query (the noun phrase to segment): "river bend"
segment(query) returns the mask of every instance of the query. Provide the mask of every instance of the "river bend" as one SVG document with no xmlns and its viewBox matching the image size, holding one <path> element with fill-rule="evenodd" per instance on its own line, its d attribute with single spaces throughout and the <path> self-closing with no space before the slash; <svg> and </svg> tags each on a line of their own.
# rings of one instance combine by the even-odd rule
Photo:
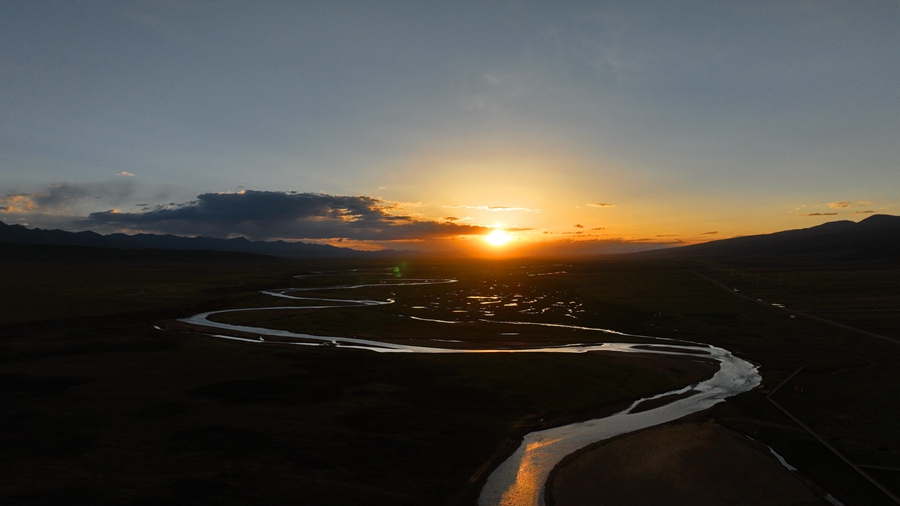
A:
<svg viewBox="0 0 900 506">
<path fill-rule="evenodd" d="M 295 294 L 316 290 L 351 290 L 356 288 L 381 286 L 388 287 L 454 283 L 454 279 L 409 279 L 400 281 L 311 288 L 290 288 L 262 291 L 266 295 L 312 303 L 308 305 L 233 309 L 205 312 L 180 320 L 188 324 L 258 336 L 254 338 L 217 334 L 213 337 L 252 343 L 309 346 L 328 346 L 368 350 L 380 353 L 582 353 L 597 352 L 650 353 L 680 356 L 693 361 L 701 357 L 717 361 L 720 369 L 709 379 L 682 389 L 637 400 L 627 409 L 610 416 L 529 433 L 524 438 L 518 449 L 490 474 L 478 500 L 479 506 L 543 506 L 545 485 L 550 473 L 563 458 L 588 445 L 623 434 L 665 423 L 708 408 L 729 397 L 755 388 L 761 382 L 757 367 L 721 348 L 706 345 L 646 344 L 633 343 L 573 344 L 544 347 L 505 349 L 467 349 L 409 345 L 346 337 L 324 336 L 251 326 L 230 324 L 209 320 L 214 315 L 245 311 L 278 311 L 392 304 L 394 299 L 379 300 L 306 297 Z M 603 332 L 611 336 L 648 337 L 625 334 L 610 330 L 570 325 L 523 322 L 501 322 L 508 324 L 558 327 Z M 648 410 L 637 409 L 644 401 L 662 398 L 672 396 L 674 400 Z M 450 324 L 458 322 L 416 317 L 424 320 Z M 278 341 L 267 341 L 261 336 L 276 337 Z"/>
</svg>

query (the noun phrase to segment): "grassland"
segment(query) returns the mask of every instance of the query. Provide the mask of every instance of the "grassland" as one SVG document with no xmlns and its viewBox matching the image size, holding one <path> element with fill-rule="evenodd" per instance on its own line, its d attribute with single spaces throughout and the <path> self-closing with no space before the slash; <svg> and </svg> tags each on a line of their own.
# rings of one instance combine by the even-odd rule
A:
<svg viewBox="0 0 900 506">
<path fill-rule="evenodd" d="M 766 391 L 772 389 L 802 366 L 803 370 L 771 398 L 896 495 L 898 471 L 866 467 L 870 465 L 900 470 L 900 433 L 895 429 L 900 416 L 895 402 L 900 348 L 897 343 L 802 317 L 771 305 L 775 303 L 819 315 L 839 300 L 844 308 L 898 308 L 898 294 L 889 287 L 899 274 L 895 267 L 843 264 L 755 268 L 745 265 L 732 269 L 728 264 L 684 261 L 674 264 L 612 263 L 608 272 L 593 265 L 584 267 L 594 274 L 581 276 L 576 291 L 587 299 L 614 300 L 626 306 L 654 313 L 654 317 L 630 329 L 657 335 L 694 339 L 724 347 L 760 364 Z M 714 409 L 713 416 L 720 423 L 761 440 L 779 452 L 814 482 L 820 484 L 845 504 L 894 504 L 890 500 L 760 395 L 743 395 Z M 883 311 L 874 322 L 831 314 L 835 321 L 896 338 L 897 312 Z M 731 293 L 697 275 L 699 273 L 731 286 Z M 734 294 L 750 295 L 751 302 Z"/>
<path fill-rule="evenodd" d="M 40 250 L 40 254 L 4 249 L 0 290 L 5 304 L 0 315 L 0 470 L 0 502 L 7 504 L 184 504 L 472 504 L 487 472 L 530 430 L 613 412 L 635 398 L 691 383 L 710 373 L 705 365 L 658 357 L 590 355 L 399 356 L 324 347 L 298 349 L 221 341 L 177 324 L 176 319 L 206 310 L 270 305 L 272 300 L 257 294 L 263 288 L 307 287 L 330 280 L 292 278 L 303 272 L 354 267 L 387 268 L 396 264 L 301 263 L 260 257 L 204 254 L 125 254 L 102 250 Z M 278 314 L 255 312 L 231 317 L 283 328 L 417 342 L 427 338 L 459 338 L 484 346 L 601 340 L 606 337 L 555 329 L 509 336 L 511 328 L 495 323 L 448 325 L 406 319 L 442 296 L 428 317 L 477 321 L 489 307 L 495 320 L 556 321 L 554 313 L 522 314 L 519 306 L 460 306 L 473 292 L 502 296 L 552 294 L 558 309 L 581 308 L 571 323 L 718 344 L 758 363 L 769 390 L 803 365 L 804 370 L 774 396 L 778 402 L 859 462 L 899 467 L 894 398 L 900 347 L 735 297 L 693 272 L 730 282 L 727 266 L 675 261 L 608 260 L 559 266 L 522 262 L 411 262 L 403 266 L 402 277 L 459 278 L 458 284 L 360 289 L 346 297 L 397 298 L 396 305 Z M 846 504 L 886 504 L 884 497 L 758 393 L 748 393 L 714 408 L 705 418 L 771 445 L 807 477 Z M 882 297 L 835 267 L 829 276 L 794 271 L 797 283 L 782 282 L 777 302 L 821 307 L 829 290 L 883 304 Z M 897 483 L 890 471 L 879 471 L 881 483 Z M 527 276 L 564 269 L 565 275 Z M 368 278 L 334 278 L 347 284 Z"/>
</svg>

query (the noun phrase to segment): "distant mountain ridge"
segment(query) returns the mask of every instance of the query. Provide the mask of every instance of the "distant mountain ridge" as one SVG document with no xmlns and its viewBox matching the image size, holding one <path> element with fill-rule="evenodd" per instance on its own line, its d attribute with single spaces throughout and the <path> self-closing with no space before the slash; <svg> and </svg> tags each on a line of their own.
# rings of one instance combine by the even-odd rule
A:
<svg viewBox="0 0 900 506">
<path fill-rule="evenodd" d="M 243 237 L 230 239 L 203 237 L 186 237 L 170 235 L 143 234 L 129 235 L 120 233 L 104 235 L 89 231 L 77 232 L 69 232 L 56 229 L 50 230 L 36 228 L 32 229 L 19 225 L 10 225 L 0 222 L 0 243 L 33 244 L 97 247 L 128 249 L 197 250 L 206 250 L 251 253 L 290 258 L 324 258 L 335 259 L 370 258 L 388 256 L 398 253 L 394 251 L 367 252 L 325 245 L 280 241 L 251 241 Z"/>
<path fill-rule="evenodd" d="M 875 260 L 900 261 L 900 216 L 884 215 L 873 215 L 857 223 L 846 220 L 825 223 L 814 227 L 777 232 L 769 234 L 747 236 L 718 240 L 705 243 L 662 250 L 657 250 L 635 254 L 639 256 L 670 257 L 698 257 L 781 258 L 841 260 Z"/>
<path fill-rule="evenodd" d="M 873 215 L 857 223 L 847 220 L 830 222 L 809 228 L 725 239 L 687 246 L 634 253 L 627 255 L 639 258 L 673 258 L 694 257 L 705 258 L 728 257 L 733 259 L 828 260 L 852 260 L 900 262 L 900 216 Z M 89 231 L 73 232 L 58 230 L 32 229 L 19 225 L 10 225 L 0 222 L 0 243 L 117 248 L 121 249 L 200 250 L 251 253 L 288 258 L 357 259 L 387 258 L 399 255 L 419 255 L 423 253 L 390 251 L 367 252 L 325 245 L 280 241 L 251 241 L 243 237 L 231 239 L 148 234 L 129 235 L 120 233 L 104 235 Z"/>
</svg>

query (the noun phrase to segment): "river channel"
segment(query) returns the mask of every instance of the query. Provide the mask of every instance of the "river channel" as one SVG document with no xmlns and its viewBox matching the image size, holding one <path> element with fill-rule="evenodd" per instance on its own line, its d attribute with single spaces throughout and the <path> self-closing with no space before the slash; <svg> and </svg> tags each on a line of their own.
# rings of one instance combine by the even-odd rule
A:
<svg viewBox="0 0 900 506">
<path fill-rule="evenodd" d="M 595 352 L 650 353 L 684 357 L 685 360 L 716 360 L 720 369 L 709 379 L 682 389 L 636 400 L 629 408 L 607 417 L 562 426 L 527 434 L 516 451 L 497 467 L 488 478 L 478 500 L 479 506 L 543 506 L 545 485 L 550 473 L 563 458 L 591 444 L 623 434 L 665 423 L 708 408 L 729 397 L 755 388 L 761 381 L 756 366 L 733 355 L 727 350 L 698 343 L 687 345 L 670 343 L 660 344 L 612 342 L 523 348 L 488 349 L 409 345 L 348 337 L 324 336 L 252 326 L 230 324 L 211 320 L 212 316 L 245 311 L 282 311 L 394 304 L 396 299 L 379 300 L 308 297 L 297 295 L 305 292 L 327 290 L 350 290 L 367 287 L 396 287 L 456 283 L 454 279 L 407 279 L 384 282 L 309 288 L 288 288 L 263 291 L 266 295 L 303 302 L 302 306 L 279 306 L 230 309 L 202 313 L 180 320 L 188 324 L 234 332 L 239 335 L 210 334 L 215 337 L 263 345 L 270 344 L 306 346 L 330 346 L 340 348 L 362 349 L 382 353 L 588 353 Z M 505 324 L 558 327 L 609 334 L 611 338 L 622 336 L 661 339 L 648 336 L 633 336 L 611 330 L 571 325 L 505 321 Z M 424 314 L 413 318 L 440 323 L 453 324 L 458 321 L 426 318 Z M 652 409 L 644 409 L 645 401 L 657 400 Z M 491 297 L 469 296 L 482 299 Z M 661 399 L 672 398 L 668 403 Z"/>
</svg>

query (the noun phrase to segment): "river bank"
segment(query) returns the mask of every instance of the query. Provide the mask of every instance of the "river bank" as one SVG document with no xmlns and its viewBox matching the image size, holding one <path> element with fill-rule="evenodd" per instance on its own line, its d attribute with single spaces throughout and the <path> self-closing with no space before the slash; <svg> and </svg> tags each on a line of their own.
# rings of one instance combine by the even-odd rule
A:
<svg viewBox="0 0 900 506">
<path fill-rule="evenodd" d="M 545 498 L 547 506 L 620 505 L 644 506 L 663 504 L 674 506 L 758 505 L 763 504 L 778 506 L 828 504 L 806 486 L 802 480 L 786 468 L 762 445 L 723 427 L 699 414 L 679 421 L 628 434 L 592 445 L 572 454 L 557 466 L 548 479 Z"/>
</svg>

